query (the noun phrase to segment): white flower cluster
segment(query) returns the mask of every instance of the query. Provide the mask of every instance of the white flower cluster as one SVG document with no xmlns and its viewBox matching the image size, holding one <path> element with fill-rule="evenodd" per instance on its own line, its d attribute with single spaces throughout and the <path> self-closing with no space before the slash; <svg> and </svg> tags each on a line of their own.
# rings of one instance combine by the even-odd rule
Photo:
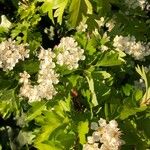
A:
<svg viewBox="0 0 150 150">
<path fill-rule="evenodd" d="M 125 0 L 125 2 L 129 7 L 130 8 L 135 9 L 139 7 L 143 10 L 148 2 L 146 1 L 148 0 Z"/>
<path fill-rule="evenodd" d="M 121 50 L 130 55 L 133 57 L 135 58 L 133 59 L 140 60 L 144 60 L 144 57 L 150 55 L 150 43 L 149 43 L 146 45 L 145 43 L 141 42 L 140 41 L 136 42 L 136 38 L 133 36 L 125 36 L 127 37 L 119 36 L 118 35 L 114 38 L 113 42 L 113 46 L 120 50 Z"/>
<path fill-rule="evenodd" d="M 102 17 L 98 20 L 96 20 L 97 23 L 99 27 L 100 27 L 104 26 L 106 21 L 104 17 Z"/>
<path fill-rule="evenodd" d="M 87 25 L 85 21 L 84 21 L 80 22 L 80 23 L 76 28 L 77 31 L 80 32 L 86 32 L 88 26 Z"/>
<path fill-rule="evenodd" d="M 79 60 L 84 60 L 85 58 L 84 54 L 83 56 L 84 50 L 79 47 L 77 43 L 74 39 L 75 38 L 69 37 L 63 37 L 60 42 L 60 44 L 56 47 L 59 51 L 59 54 L 57 56 L 57 64 L 59 64 L 61 66 L 65 65 L 69 70 L 75 69 L 78 68 L 79 64 L 78 65 Z"/>
<path fill-rule="evenodd" d="M 57 93 L 54 86 L 56 83 L 57 85 L 59 81 L 58 78 L 59 75 L 55 72 L 54 67 L 55 69 L 55 64 L 53 61 L 54 56 L 55 58 L 55 54 L 50 50 L 52 49 L 45 50 L 42 48 L 38 57 L 40 61 L 40 69 L 38 75 L 38 81 L 37 79 L 38 85 L 31 86 L 31 81 L 29 80 L 30 76 L 27 72 L 24 71 L 24 73 L 20 73 L 20 77 L 21 77 L 19 81 L 21 83 L 23 83 L 23 85 L 20 90 L 20 95 L 28 98 L 30 102 L 37 101 L 39 101 L 44 98 L 47 99 L 52 99 L 53 96 Z"/>
<path fill-rule="evenodd" d="M 119 129 L 120 128 L 117 128 L 118 125 L 116 121 L 115 120 L 111 120 L 107 125 L 106 120 L 105 120 L 101 118 L 100 119 L 98 122 L 99 122 L 99 127 L 98 124 L 96 122 L 92 122 L 91 125 L 91 129 L 94 130 L 95 130 L 92 135 L 92 136 L 87 137 L 87 139 L 88 143 L 83 146 L 83 150 L 119 150 L 121 146 L 123 143 L 124 142 L 120 139 L 121 133 Z M 101 146 L 99 146 L 99 143 L 101 143 Z"/>
<path fill-rule="evenodd" d="M 24 60 L 24 59 L 29 57 L 29 49 L 27 48 L 28 44 L 23 44 L 17 45 L 17 43 L 16 42 L 11 40 L 12 39 L 8 39 L 8 41 L 4 41 L 0 43 L 0 68 L 3 68 L 4 71 L 11 70 L 15 67 L 16 63 L 20 62 L 18 61 L 20 60 Z"/>
<path fill-rule="evenodd" d="M 112 19 L 107 21 L 104 17 L 99 18 L 97 21 L 97 19 L 95 20 L 99 27 L 100 28 L 104 26 L 105 24 L 108 29 L 108 32 L 112 32 L 110 31 L 114 28 L 115 24 L 115 21 Z M 86 20 L 84 20 L 81 22 L 80 23 L 76 28 L 78 32 L 86 32 L 88 25 L 87 27 Z M 98 32 L 98 28 L 97 30 L 96 28 L 94 32 Z"/>
<path fill-rule="evenodd" d="M 22 87 L 20 89 L 20 96 L 28 98 L 30 102 L 36 101 L 40 101 L 42 99 L 52 99 L 55 94 L 57 93 L 55 89 L 54 85 L 58 84 L 59 81 L 58 78 L 59 75 L 55 72 L 55 65 L 54 60 L 56 60 L 56 63 L 60 65 L 60 66 L 65 65 L 69 70 L 76 69 L 78 66 L 78 61 L 80 60 L 84 60 L 85 58 L 84 54 L 83 56 L 84 50 L 80 48 L 73 38 L 69 37 L 65 37 L 67 38 L 62 38 L 59 45 L 56 47 L 58 50 L 58 55 L 56 55 L 50 50 L 52 49 L 44 50 L 42 47 L 40 53 L 38 56 L 40 63 L 40 69 L 38 74 L 37 85 L 32 85 L 30 79 L 29 81 L 30 75 L 26 72 L 20 73 L 20 78 L 19 82 L 22 83 Z"/>
<path fill-rule="evenodd" d="M 109 32 L 113 31 L 112 30 L 115 26 L 116 22 L 112 19 L 113 20 L 109 20 L 106 24 L 106 28 L 107 27 Z"/>
</svg>

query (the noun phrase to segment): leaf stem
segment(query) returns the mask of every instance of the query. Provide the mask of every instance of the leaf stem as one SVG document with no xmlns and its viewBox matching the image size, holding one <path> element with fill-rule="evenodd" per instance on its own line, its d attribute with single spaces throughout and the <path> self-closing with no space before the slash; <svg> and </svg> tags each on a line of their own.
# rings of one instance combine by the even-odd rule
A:
<svg viewBox="0 0 150 150">
<path fill-rule="evenodd" d="M 104 109 L 105 115 L 106 120 L 109 121 L 109 108 L 108 103 L 105 103 Z"/>
</svg>

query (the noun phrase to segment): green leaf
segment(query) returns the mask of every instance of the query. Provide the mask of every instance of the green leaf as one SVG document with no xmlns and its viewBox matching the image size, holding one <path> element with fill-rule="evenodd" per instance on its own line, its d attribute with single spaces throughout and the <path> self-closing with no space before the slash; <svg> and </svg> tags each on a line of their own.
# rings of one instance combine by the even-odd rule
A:
<svg viewBox="0 0 150 150">
<path fill-rule="evenodd" d="M 92 102 L 93 106 L 97 106 L 100 102 L 104 101 L 104 99 L 108 98 L 108 94 L 109 95 L 111 90 L 109 86 L 107 86 L 111 83 L 109 82 L 112 82 L 112 78 L 110 74 L 105 71 L 90 71 L 90 69 L 88 73 L 87 71 L 88 75 L 87 77 L 86 75 L 87 82 L 88 80 L 89 89 L 91 93 L 92 97 Z"/>
<path fill-rule="evenodd" d="M 102 54 L 102 55 L 99 59 L 96 65 L 97 66 L 115 66 L 120 65 L 124 63 L 123 59 L 120 57 L 118 52 L 110 51 L 111 52 L 106 52 Z"/>
<path fill-rule="evenodd" d="M 60 142 L 59 140 L 57 144 L 57 137 L 56 139 L 57 131 L 58 133 L 63 125 L 65 128 L 68 123 L 68 119 L 66 118 L 68 117 L 64 118 L 61 116 L 58 115 L 60 114 L 56 111 L 55 107 L 53 111 L 46 111 L 43 113 L 44 121 L 41 125 L 42 125 L 41 129 L 40 134 L 38 134 L 35 140 L 35 144 L 34 142 L 35 147 L 39 149 L 43 147 L 45 147 L 47 149 L 49 148 L 54 149 L 58 149 L 60 144 L 59 144 Z M 53 140 L 53 142 L 51 143 L 49 143 L 51 141 Z M 49 141 L 48 144 L 46 141 Z"/>
<path fill-rule="evenodd" d="M 51 133 L 49 137 L 49 141 L 53 141 L 54 144 L 55 142 L 57 147 L 62 147 L 60 148 L 69 150 L 71 146 L 72 147 L 74 145 L 75 135 L 76 134 L 71 131 L 65 129 L 72 129 L 71 126 L 68 126 L 68 123 L 63 123 Z"/>
<path fill-rule="evenodd" d="M 149 126 L 150 124 L 150 118 L 145 118 L 145 119 L 141 121 L 142 126 L 147 137 L 150 138 Z"/>
<path fill-rule="evenodd" d="M 135 100 L 138 101 L 142 99 L 143 95 L 143 91 L 138 89 L 137 89 L 134 94 Z"/>
<path fill-rule="evenodd" d="M 89 0 L 85 0 L 85 2 L 87 6 L 87 14 L 92 14 L 93 12 L 93 10 L 91 2 Z"/>
<path fill-rule="evenodd" d="M 68 0 L 63 0 L 60 4 L 59 2 L 57 9 L 54 13 L 54 17 L 57 17 L 57 21 L 60 25 L 62 22 L 62 18 L 66 5 L 67 7 Z M 54 1 L 56 2 L 57 0 Z"/>
<path fill-rule="evenodd" d="M 98 104 L 97 98 L 96 95 L 94 88 L 94 83 L 93 79 L 86 76 L 86 78 L 88 82 L 90 91 L 91 91 L 92 97 L 92 104 L 95 106 L 99 105 Z"/>
<path fill-rule="evenodd" d="M 78 132 L 80 143 L 82 144 L 86 143 L 86 134 L 88 133 L 89 129 L 88 124 L 89 126 L 89 124 L 88 120 L 84 121 L 79 122 L 78 127 Z"/>
<path fill-rule="evenodd" d="M 76 27 L 83 18 L 83 16 L 86 16 L 88 14 L 92 14 L 92 6 L 89 0 L 72 0 L 69 8 L 69 12 L 70 18 L 69 16 L 69 21 L 72 27 Z"/>
<path fill-rule="evenodd" d="M 121 138 L 125 141 L 125 145 L 123 145 L 121 149 L 126 150 L 128 150 L 133 148 L 134 147 L 138 150 L 144 150 L 146 149 L 145 145 L 146 143 L 142 137 L 141 135 L 140 137 L 140 133 L 138 129 L 136 129 L 136 124 L 132 121 L 126 120 L 120 125 L 121 127 L 121 129 L 123 133 L 121 137 L 123 137 Z M 127 149 L 126 149 L 126 145 L 129 148 Z"/>
<path fill-rule="evenodd" d="M 3 80 L 0 76 L 0 90 L 3 89 L 7 89 L 8 88 L 13 84 L 13 80 L 6 79 L 8 80 L 4 79 Z"/>
<path fill-rule="evenodd" d="M 45 1 L 41 7 L 41 8 L 43 12 L 44 13 L 48 12 L 48 15 L 49 17 L 52 21 L 54 24 L 53 11 L 53 0 L 48 0 L 50 1 Z"/>
<path fill-rule="evenodd" d="M 15 92 L 14 94 L 15 90 L 13 89 L 9 90 L 3 90 L 0 94 L 0 114 L 4 119 L 8 118 L 11 114 L 11 113 L 15 112 L 16 114 L 18 110 L 18 107 L 15 96 Z"/>
<path fill-rule="evenodd" d="M 113 79 L 110 74 L 105 71 L 93 71 L 91 75 L 92 75 L 92 78 L 94 82 L 94 89 L 97 99 L 97 100 L 99 104 L 103 101 L 107 100 L 111 90 L 110 86 L 109 85 L 111 81 L 112 83 L 112 79 Z"/>
<path fill-rule="evenodd" d="M 35 32 L 29 31 L 28 34 L 28 40 L 30 48 L 30 52 L 32 52 L 36 50 L 37 50 L 37 47 L 38 49 L 41 45 L 42 40 L 42 36 L 40 32 Z"/>
<path fill-rule="evenodd" d="M 96 23 L 97 16 L 94 14 L 90 15 L 88 15 L 88 19 L 87 19 L 86 23 L 88 26 L 88 32 L 89 30 L 91 34 L 92 31 L 96 31 L 94 30 L 100 27 L 99 26 L 97 22 Z"/>
<path fill-rule="evenodd" d="M 54 0 L 56 1 L 50 0 L 46 0 L 43 4 L 41 8 L 44 14 L 45 13 L 47 12 L 49 17 L 52 21 L 54 24 L 54 17 L 58 18 L 57 19 L 57 21 L 60 25 L 62 23 L 62 19 L 64 11 L 68 3 L 68 0 Z M 53 14 L 53 10 L 55 10 L 54 15 Z"/>
<path fill-rule="evenodd" d="M 131 104 L 129 104 L 128 102 L 124 104 L 123 107 L 123 108 L 120 114 L 120 119 L 122 120 L 126 119 L 131 116 L 135 115 L 136 113 L 145 111 L 147 108 L 146 106 L 140 107 L 139 108 L 131 106 Z"/>
<path fill-rule="evenodd" d="M 60 148 L 55 146 L 55 143 L 52 141 L 51 143 L 45 142 L 47 143 L 36 143 L 35 147 L 39 149 L 40 150 L 44 149 L 45 150 L 63 150 Z"/>
<path fill-rule="evenodd" d="M 39 61 L 33 60 L 27 60 L 23 65 L 23 67 L 22 65 L 23 70 L 27 71 L 29 74 L 33 74 L 38 72 L 39 70 Z"/>
<path fill-rule="evenodd" d="M 75 141 L 75 134 L 74 133 L 63 133 L 63 131 L 60 130 L 61 133 L 61 135 L 59 135 L 58 140 L 61 141 L 61 145 L 63 145 L 65 149 L 68 149 L 69 150 L 74 145 L 74 141 Z M 62 134 L 63 133 L 63 134 Z"/>
<path fill-rule="evenodd" d="M 68 77 L 68 79 L 71 83 L 73 88 L 74 87 L 75 87 L 78 81 L 78 79 L 81 77 L 78 75 L 72 75 Z"/>
<path fill-rule="evenodd" d="M 11 37 L 14 38 L 12 39 L 17 38 L 18 42 L 21 42 L 22 39 L 24 42 L 27 42 L 28 35 L 28 31 L 30 28 L 30 23 L 29 22 L 26 22 L 22 23 L 18 23 L 16 27 L 14 27 L 16 28 L 11 31 Z M 22 36 L 19 35 L 22 34 Z"/>
<path fill-rule="evenodd" d="M 63 122 L 59 121 L 59 120 L 56 115 L 55 115 L 50 112 L 48 115 L 50 118 L 47 119 L 49 120 L 46 120 L 47 116 L 47 114 L 45 120 L 47 122 L 43 122 L 43 123 L 40 134 L 38 135 L 37 136 L 34 143 L 35 147 L 39 149 L 43 149 L 41 148 L 44 147 L 47 149 L 51 147 L 51 146 L 44 143 L 43 142 L 48 140 L 48 139 L 50 135 L 53 131 L 54 130 Z"/>
<path fill-rule="evenodd" d="M 65 147 L 65 141 L 59 139 L 60 136 L 63 136 L 64 132 L 67 132 L 69 135 L 70 133 L 70 132 L 68 133 L 67 130 L 67 128 L 69 124 L 69 120 L 62 107 L 62 103 L 61 102 L 59 103 L 54 103 L 56 104 L 47 110 L 43 111 L 41 116 L 40 121 L 38 116 L 37 120 L 38 118 L 37 123 L 40 127 L 41 126 L 40 132 L 37 136 L 34 143 L 35 147 L 39 149 L 43 147 L 45 147 L 47 149 L 49 148 L 54 149 L 58 149 L 64 147 Z M 52 143 L 50 142 L 53 141 Z M 35 120 L 36 122 L 36 119 Z"/>
<path fill-rule="evenodd" d="M 141 102 L 141 106 L 144 105 L 149 105 L 150 103 L 150 86 L 145 93 L 143 97 Z"/>
<path fill-rule="evenodd" d="M 96 52 L 96 48 L 98 44 L 97 39 L 94 37 L 90 38 L 92 39 L 88 39 L 86 47 L 86 49 L 89 53 L 87 54 L 92 55 Z M 95 57 L 96 57 L 96 56 L 95 55 Z"/>
<path fill-rule="evenodd" d="M 32 106 L 31 109 L 29 109 L 27 113 L 27 117 L 25 119 L 26 122 L 28 122 L 34 119 L 38 116 L 42 114 L 41 113 L 45 110 L 46 110 L 46 103 L 44 102 L 35 102 L 30 105 Z"/>
<path fill-rule="evenodd" d="M 46 150 L 51 150 L 49 149 L 56 150 L 63 150 L 63 148 L 60 142 L 58 141 L 45 141 L 42 143 L 43 144 L 41 145 L 45 147 L 45 145 L 47 147 Z M 41 148 L 42 149 L 44 148 L 41 147 Z M 39 146 L 38 148 L 40 149 Z M 44 149 L 45 150 L 45 148 Z"/>
<path fill-rule="evenodd" d="M 7 34 L 9 30 L 3 27 L 0 27 L 0 42 L 4 41 L 6 38 Z"/>
<path fill-rule="evenodd" d="M 109 13 L 111 9 L 110 1 L 102 0 L 94 0 L 97 4 L 96 3 L 97 12 L 102 16 L 108 15 L 106 14 Z"/>
<path fill-rule="evenodd" d="M 123 86 L 123 91 L 126 96 L 129 96 L 130 95 L 132 90 L 132 86 L 129 84 L 125 84 L 127 85 Z"/>
</svg>

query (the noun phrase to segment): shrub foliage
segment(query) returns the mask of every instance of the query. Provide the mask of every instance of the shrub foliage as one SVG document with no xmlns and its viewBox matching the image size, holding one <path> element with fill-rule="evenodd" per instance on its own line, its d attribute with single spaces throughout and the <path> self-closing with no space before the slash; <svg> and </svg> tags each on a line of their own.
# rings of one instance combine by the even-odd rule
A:
<svg viewBox="0 0 150 150">
<path fill-rule="evenodd" d="M 120 138 L 124 141 L 120 150 L 145 150 L 150 148 L 150 133 L 149 129 L 150 123 L 150 68 L 149 64 L 150 58 L 150 36 L 149 1 L 131 0 L 62 0 L 0 0 L 0 82 L 0 149 L 5 150 L 27 150 L 31 149 L 48 150 L 81 150 L 87 142 L 87 138 L 92 132 L 90 126 L 92 122 L 98 122 L 99 118 L 104 118 L 108 121 L 117 120 L 121 133 Z"/>
</svg>

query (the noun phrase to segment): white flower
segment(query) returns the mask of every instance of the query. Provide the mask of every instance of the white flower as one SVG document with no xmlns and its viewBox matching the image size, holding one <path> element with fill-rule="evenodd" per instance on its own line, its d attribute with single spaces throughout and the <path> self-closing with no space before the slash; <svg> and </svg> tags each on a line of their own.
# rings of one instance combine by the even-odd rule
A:
<svg viewBox="0 0 150 150">
<path fill-rule="evenodd" d="M 106 23 L 106 27 L 107 27 L 109 32 L 113 29 L 115 25 L 115 21 L 114 20 L 110 20 Z"/>
<path fill-rule="evenodd" d="M 29 97 L 30 97 L 30 94 L 32 87 L 30 84 L 31 83 L 27 84 L 23 84 L 23 85 L 20 89 L 20 96 Z"/>
<path fill-rule="evenodd" d="M 102 144 L 100 148 L 100 150 L 110 150 L 106 145 Z"/>
<path fill-rule="evenodd" d="M 98 143 L 93 143 L 95 144 L 84 144 L 83 146 L 83 150 L 100 150 L 98 147 Z"/>
<path fill-rule="evenodd" d="M 39 91 L 38 86 L 32 86 L 34 87 L 30 89 L 29 96 L 29 100 L 30 102 L 39 101 L 40 100 L 39 97 Z"/>
<path fill-rule="evenodd" d="M 77 31 L 80 32 L 85 32 L 86 31 L 88 26 L 87 25 L 85 22 L 86 21 L 81 21 L 83 22 L 80 22 L 79 26 L 76 27 Z"/>
<path fill-rule="evenodd" d="M 114 120 L 111 120 L 108 124 L 105 119 L 101 118 L 100 117 L 99 124 L 99 128 L 95 122 L 92 122 L 91 127 L 92 125 L 92 129 L 97 130 L 93 132 L 92 136 L 88 136 L 87 139 L 88 143 L 83 146 L 83 148 L 84 150 L 89 149 L 89 150 L 93 149 L 93 145 L 96 144 L 98 149 L 101 150 L 119 150 L 121 145 L 123 144 L 123 142 L 120 138 L 121 133 L 118 127 L 118 123 Z M 101 143 L 101 147 L 99 149 L 98 147 L 98 143 Z"/>
<path fill-rule="evenodd" d="M 76 69 L 77 69 L 79 65 L 78 63 L 80 60 L 84 60 L 85 58 L 84 54 L 83 56 L 84 50 L 80 48 L 75 40 L 71 37 L 65 37 L 61 39 L 60 44 L 55 48 L 59 50 L 59 54 L 57 56 L 57 64 L 59 64 L 61 66 L 65 65 L 69 70 Z"/>
<path fill-rule="evenodd" d="M 92 136 L 94 141 L 96 142 L 100 141 L 100 136 L 101 136 L 100 132 L 96 131 L 94 132 L 93 132 Z"/>
<path fill-rule="evenodd" d="M 113 46 L 116 47 L 116 50 L 121 50 L 130 55 L 133 57 L 135 58 L 133 59 L 140 60 L 144 60 L 144 57 L 150 55 L 150 46 L 148 42 L 147 46 L 145 43 L 141 42 L 140 41 L 136 42 L 136 38 L 133 36 L 129 37 L 131 36 L 122 37 L 124 36 L 118 36 L 118 35 L 114 38 L 113 42 Z"/>
<path fill-rule="evenodd" d="M 2 61 L 0 61 L 0 68 L 2 68 Z"/>
<path fill-rule="evenodd" d="M 108 47 L 104 45 L 101 45 L 101 48 L 102 52 L 109 50 L 108 49 Z"/>
<path fill-rule="evenodd" d="M 115 120 L 111 120 L 109 123 L 109 126 L 114 129 L 117 128 L 118 124 Z"/>
<path fill-rule="evenodd" d="M 93 144 L 94 142 L 94 140 L 92 136 L 88 136 L 87 139 L 87 140 L 89 144 Z"/>
<path fill-rule="evenodd" d="M 98 128 L 98 124 L 96 122 L 92 122 L 91 125 L 91 129 L 93 130 L 97 130 Z"/>
<path fill-rule="evenodd" d="M 13 41 L 10 39 L 7 40 L 9 41 L 4 41 L 1 43 L 0 44 L 0 68 L 3 68 L 4 71 L 8 70 L 12 70 L 19 61 L 20 60 L 24 60 L 24 59 L 29 57 L 29 53 L 28 44 L 22 44 L 18 45 L 15 41 Z"/>
<path fill-rule="evenodd" d="M 102 127 L 106 126 L 106 124 L 107 124 L 105 119 L 101 118 L 100 119 L 98 122 L 100 127 L 101 126 Z"/>
<path fill-rule="evenodd" d="M 55 58 L 55 54 L 50 50 L 52 49 L 44 50 L 42 47 L 41 50 L 38 56 L 38 57 L 40 61 L 40 69 L 38 75 L 37 85 L 32 86 L 31 83 L 28 78 L 31 76 L 26 73 L 28 72 L 20 73 L 21 79 L 19 80 L 21 84 L 22 82 L 23 84 L 23 85 L 20 90 L 20 95 L 28 98 L 30 102 L 39 101 L 42 99 L 52 99 L 55 94 L 56 96 L 56 92 L 57 93 L 54 86 L 56 83 L 57 85 L 59 81 L 58 79 L 59 75 L 55 72 L 54 67 L 55 69 L 55 64 L 53 61 L 54 56 Z"/>
<path fill-rule="evenodd" d="M 102 17 L 98 20 L 96 20 L 96 21 L 99 26 L 100 27 L 104 26 L 105 22 L 105 19 L 106 18 Z"/>
<path fill-rule="evenodd" d="M 19 82 L 24 84 L 28 84 L 29 82 L 30 75 L 25 71 L 24 72 L 19 74 L 21 78 L 20 77 Z"/>
</svg>

